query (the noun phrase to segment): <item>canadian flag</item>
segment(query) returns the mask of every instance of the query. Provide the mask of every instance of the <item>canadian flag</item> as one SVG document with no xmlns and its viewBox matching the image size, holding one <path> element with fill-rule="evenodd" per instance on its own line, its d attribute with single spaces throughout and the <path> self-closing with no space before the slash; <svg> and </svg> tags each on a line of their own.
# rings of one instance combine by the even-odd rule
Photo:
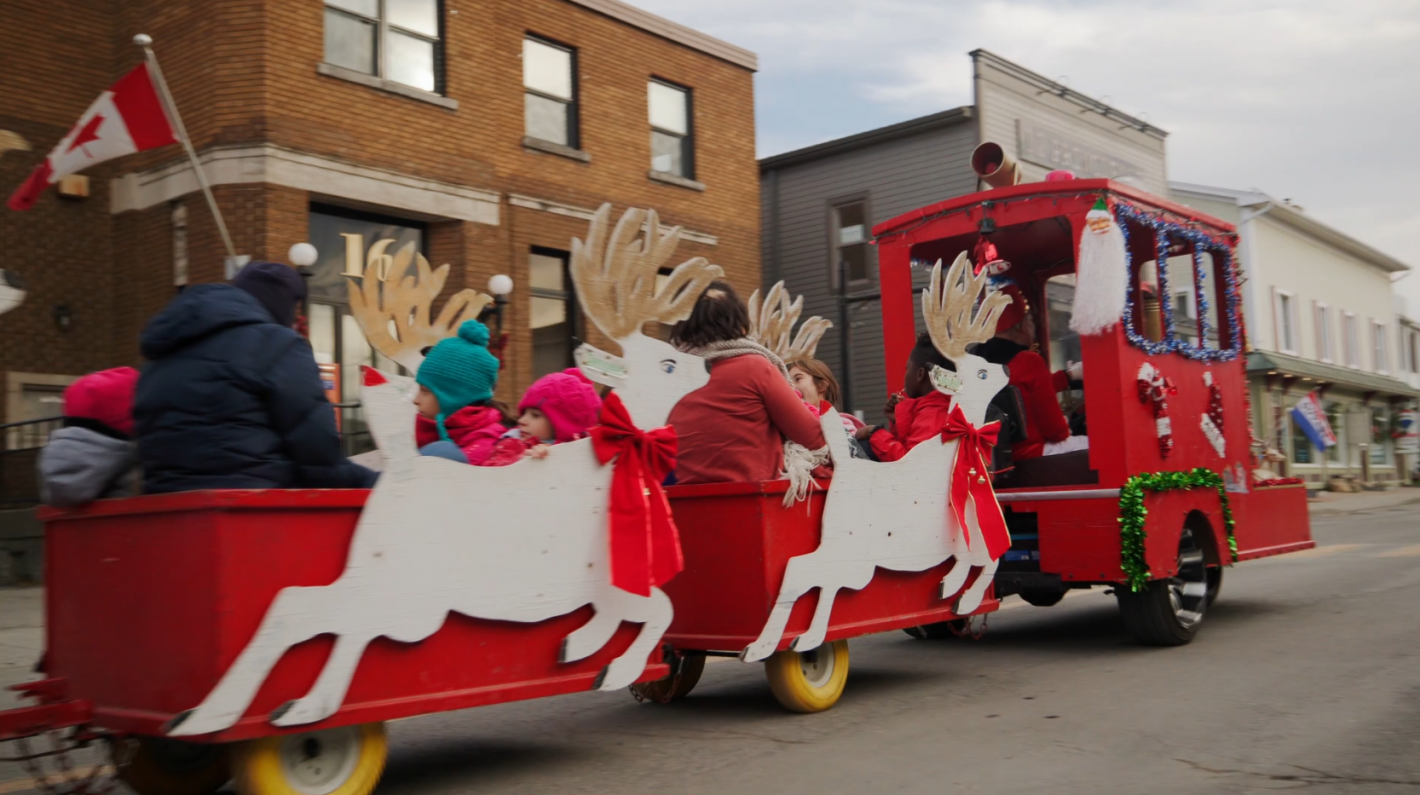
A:
<svg viewBox="0 0 1420 795">
<path fill-rule="evenodd" d="M 106 91 L 89 107 L 76 124 L 8 200 L 8 206 L 14 210 L 27 210 L 33 207 L 46 188 L 68 175 L 113 158 L 178 142 L 177 137 L 162 106 L 146 65 L 136 67 Z"/>
</svg>

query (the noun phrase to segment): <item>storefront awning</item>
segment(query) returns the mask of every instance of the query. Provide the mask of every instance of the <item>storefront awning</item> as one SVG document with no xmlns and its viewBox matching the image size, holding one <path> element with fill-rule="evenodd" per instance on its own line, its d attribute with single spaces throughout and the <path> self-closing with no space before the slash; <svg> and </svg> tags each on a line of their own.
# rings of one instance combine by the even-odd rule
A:
<svg viewBox="0 0 1420 795">
<path fill-rule="evenodd" d="M 1253 351 L 1247 355 L 1247 371 L 1249 375 L 1263 375 L 1276 374 L 1295 377 L 1309 378 L 1314 381 L 1355 390 L 1410 397 L 1420 396 L 1420 392 L 1398 379 L 1392 377 L 1310 360 L 1294 356 L 1270 352 Z"/>
</svg>

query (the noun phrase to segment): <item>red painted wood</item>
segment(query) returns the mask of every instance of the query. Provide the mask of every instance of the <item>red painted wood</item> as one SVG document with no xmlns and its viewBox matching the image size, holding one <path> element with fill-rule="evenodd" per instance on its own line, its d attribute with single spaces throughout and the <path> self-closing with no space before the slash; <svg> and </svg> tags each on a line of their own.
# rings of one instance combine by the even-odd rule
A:
<svg viewBox="0 0 1420 795">
<path fill-rule="evenodd" d="M 69 697 L 91 700 L 97 724 L 113 729 L 155 735 L 174 714 L 198 705 L 254 633 L 276 593 L 284 587 L 325 585 L 339 577 L 366 492 L 328 491 L 192 492 L 100 502 L 74 512 L 42 511 L 47 525 L 47 636 L 50 674 L 67 678 Z M 414 645 L 379 639 L 366 650 L 342 709 L 331 718 L 301 730 L 381 720 L 590 689 L 601 668 L 628 647 L 639 626 L 623 625 L 607 647 L 585 660 L 564 665 L 557 662 L 561 640 L 591 616 L 590 607 L 538 624 L 477 620 L 451 613 L 442 630 Z M 269 676 L 245 718 L 230 730 L 200 740 L 227 741 L 283 732 L 265 721 L 272 709 L 307 692 L 329 653 L 334 636 L 323 635 L 291 649 Z M 664 676 L 668 670 L 658 659 L 645 678 Z"/>
<path fill-rule="evenodd" d="M 1204 467 L 1219 473 L 1226 467 L 1250 468 L 1245 362 L 1205 363 L 1174 354 L 1151 357 L 1129 343 L 1121 326 L 1111 332 L 1082 339 L 1086 411 L 1090 421 L 1090 466 L 1099 473 L 1099 484 L 1079 488 L 1120 488 L 1133 475 Z M 1076 257 L 1084 217 L 1098 197 L 1109 196 L 1197 228 L 1230 245 L 1236 245 L 1235 229 L 1224 221 L 1106 179 L 1025 184 L 958 197 L 901 215 L 874 227 L 880 262 L 952 260 L 960 251 L 970 251 L 978 238 L 981 219 L 991 217 L 999 230 L 993 238 L 1003 258 L 1016 265 L 1008 274 L 1039 299 L 1046 275 L 1067 270 Z M 1039 513 L 1041 567 L 1069 581 L 1113 582 L 1121 580 L 1117 504 L 1111 500 L 1013 502 L 1012 510 Z M 1304 495 L 1273 496 L 1260 489 L 1250 494 L 1230 494 L 1242 557 L 1253 557 L 1253 550 L 1293 550 L 1311 545 Z M 1213 496 L 1150 498 L 1168 517 L 1150 515 L 1147 554 L 1151 564 L 1170 568 L 1182 521 L 1175 514 L 1187 505 L 1207 513 L 1218 538 L 1225 538 L 1216 492 Z M 1139 402 L 1135 384 L 1139 367 L 1147 360 L 1175 382 L 1178 393 L 1167 397 L 1175 447 L 1167 458 L 1160 453 L 1151 406 Z M 915 331 L 913 313 L 895 308 L 910 305 L 910 285 L 903 283 L 895 269 L 885 269 L 882 276 L 884 339 L 905 339 Z M 1209 393 L 1202 379 L 1209 371 L 1223 393 L 1225 456 L 1220 458 L 1208 442 L 1199 422 L 1208 408 Z M 1153 258 L 1153 239 L 1147 230 L 1131 230 L 1131 248 L 1135 265 Z M 907 352 L 888 346 L 885 364 L 891 385 L 898 383 Z"/>
<path fill-rule="evenodd" d="M 664 588 L 675 604 L 675 617 L 666 639 L 678 648 L 738 652 L 758 638 L 779 591 L 788 559 L 817 549 L 825 492 L 816 490 L 806 502 L 787 509 L 781 505 L 787 481 L 763 483 L 714 484 L 668 488 L 685 558 L 685 569 Z M 954 563 L 948 562 L 929 570 L 916 573 L 877 570 L 868 586 L 859 591 L 841 591 L 836 598 L 827 639 L 832 640 L 958 618 L 940 597 L 940 581 Z M 780 647 L 806 631 L 819 596 L 815 590 L 801 598 L 793 611 Z M 1000 603 L 989 595 L 976 613 L 994 612 Z"/>
</svg>

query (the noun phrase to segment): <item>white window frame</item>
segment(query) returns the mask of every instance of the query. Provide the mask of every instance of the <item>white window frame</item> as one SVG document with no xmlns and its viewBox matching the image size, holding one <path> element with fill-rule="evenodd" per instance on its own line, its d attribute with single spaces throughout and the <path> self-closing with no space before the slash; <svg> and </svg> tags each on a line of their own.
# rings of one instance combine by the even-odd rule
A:
<svg viewBox="0 0 1420 795">
<path fill-rule="evenodd" d="M 1388 332 L 1387 324 L 1383 321 L 1371 319 L 1372 337 L 1373 368 L 1376 373 L 1387 374 L 1391 372 L 1389 367 Z"/>
<path fill-rule="evenodd" d="M 1274 287 L 1273 296 L 1274 343 L 1279 353 L 1300 355 L 1300 344 L 1297 305 L 1297 296 L 1295 292 Z M 1289 338 L 1284 340 L 1283 330 L 1283 318 L 1284 313 L 1286 317 L 1287 327 L 1290 331 Z M 1283 309 L 1283 298 L 1287 299 L 1285 313 Z"/>
<path fill-rule="evenodd" d="M 1315 331 L 1317 359 L 1325 363 L 1334 363 L 1336 351 L 1330 305 L 1325 302 L 1313 301 L 1313 322 Z"/>
<path fill-rule="evenodd" d="M 1402 326 L 1402 338 L 1406 349 L 1404 363 L 1408 372 L 1415 373 L 1420 373 L 1420 330 Z"/>
<path fill-rule="evenodd" d="M 1359 326 L 1359 319 L 1355 313 L 1343 310 L 1340 315 L 1342 320 L 1341 327 L 1342 353 L 1344 366 L 1354 369 L 1360 369 Z"/>
</svg>

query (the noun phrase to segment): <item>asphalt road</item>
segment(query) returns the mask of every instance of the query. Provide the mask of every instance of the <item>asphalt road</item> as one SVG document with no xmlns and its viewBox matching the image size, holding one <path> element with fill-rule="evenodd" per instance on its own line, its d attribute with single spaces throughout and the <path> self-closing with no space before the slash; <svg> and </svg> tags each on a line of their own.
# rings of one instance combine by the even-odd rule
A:
<svg viewBox="0 0 1420 795">
<path fill-rule="evenodd" d="M 1010 598 L 982 640 L 917 641 L 897 632 L 851 641 L 851 675 L 838 706 L 818 715 L 788 715 L 773 700 L 760 667 L 728 660 L 710 663 L 696 692 L 671 707 L 635 704 L 627 694 L 584 694 L 415 719 L 391 726 L 392 752 L 381 795 L 532 793 L 901 793 L 1239 793 L 1302 789 L 1311 794 L 1420 792 L 1420 505 L 1313 518 L 1317 550 L 1240 565 L 1227 571 L 1221 595 L 1194 643 L 1177 649 L 1142 648 L 1124 634 L 1112 595 L 1082 591 L 1053 608 L 1033 608 Z"/>
<path fill-rule="evenodd" d="M 672 706 L 638 705 L 625 693 L 590 693 L 413 719 L 390 725 L 391 755 L 380 795 L 543 793 L 880 793 L 1239 793 L 1303 790 L 1310 794 L 1420 792 L 1420 505 L 1312 517 L 1317 550 L 1240 565 L 1227 571 L 1221 595 L 1196 641 L 1184 648 L 1156 649 L 1136 646 L 1122 629 L 1113 598 L 1100 590 L 1076 593 L 1054 608 L 1034 608 L 1009 598 L 983 640 L 916 641 L 896 632 L 852 641 L 848 688 L 836 708 L 818 715 L 789 715 L 773 701 L 760 666 L 715 660 L 690 698 Z M 28 790 L 14 766 L 0 764 L 0 795 Z"/>
</svg>

